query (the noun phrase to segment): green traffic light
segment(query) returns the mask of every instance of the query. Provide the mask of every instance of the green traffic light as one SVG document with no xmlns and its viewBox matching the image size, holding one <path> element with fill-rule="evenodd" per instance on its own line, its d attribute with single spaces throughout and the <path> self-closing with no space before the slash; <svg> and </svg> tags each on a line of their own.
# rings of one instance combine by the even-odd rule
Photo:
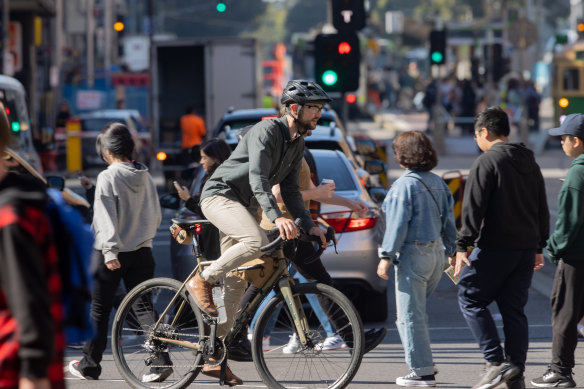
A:
<svg viewBox="0 0 584 389">
<path fill-rule="evenodd" d="M 431 53 L 431 59 L 433 63 L 438 63 L 442 62 L 443 58 L 443 54 L 442 53 L 438 51 L 435 51 Z"/>
<path fill-rule="evenodd" d="M 16 132 L 20 131 L 20 123 L 18 122 L 12 122 L 11 125 L 13 131 Z"/>
<path fill-rule="evenodd" d="M 221 13 L 225 12 L 226 10 L 226 4 L 222 2 L 219 2 L 216 7 L 216 10 Z"/>
<path fill-rule="evenodd" d="M 337 83 L 338 77 L 335 71 L 331 70 L 328 70 L 322 73 L 322 80 L 325 85 L 333 85 Z"/>
</svg>

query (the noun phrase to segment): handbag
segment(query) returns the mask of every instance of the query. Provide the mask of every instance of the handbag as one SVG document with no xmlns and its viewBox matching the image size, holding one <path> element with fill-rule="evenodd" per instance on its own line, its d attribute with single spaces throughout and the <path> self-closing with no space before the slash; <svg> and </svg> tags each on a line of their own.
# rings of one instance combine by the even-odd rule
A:
<svg viewBox="0 0 584 389">
<path fill-rule="evenodd" d="M 246 263 L 232 271 L 233 275 L 249 282 L 259 288 L 263 287 L 267 281 L 277 269 L 277 263 L 270 257 L 265 258 L 257 258 Z"/>
</svg>

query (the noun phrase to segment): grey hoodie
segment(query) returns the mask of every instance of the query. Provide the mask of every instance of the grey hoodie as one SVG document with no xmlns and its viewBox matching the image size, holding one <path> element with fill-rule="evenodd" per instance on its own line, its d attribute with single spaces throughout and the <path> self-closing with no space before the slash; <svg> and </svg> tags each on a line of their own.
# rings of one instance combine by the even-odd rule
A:
<svg viewBox="0 0 584 389">
<path fill-rule="evenodd" d="M 161 222 L 161 212 L 156 188 L 146 166 L 138 163 L 124 162 L 114 162 L 98 175 L 96 185 L 92 228 L 95 234 L 95 241 L 94 248 L 102 251 L 106 262 L 117 259 L 119 252 L 131 252 L 143 247 L 152 247 L 152 241 Z"/>
</svg>

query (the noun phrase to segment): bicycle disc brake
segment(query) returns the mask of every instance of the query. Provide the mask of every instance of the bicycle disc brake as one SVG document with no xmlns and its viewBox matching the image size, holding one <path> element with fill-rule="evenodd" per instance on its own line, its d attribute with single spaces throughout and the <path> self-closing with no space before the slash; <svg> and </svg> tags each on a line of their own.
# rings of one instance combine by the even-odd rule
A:
<svg viewBox="0 0 584 389">
<path fill-rule="evenodd" d="M 211 340 L 207 339 L 204 343 L 202 353 L 203 358 L 205 362 L 212 366 L 216 366 L 222 363 L 226 356 L 226 348 L 223 339 L 215 338 L 214 351 L 213 355 L 210 352 L 210 344 Z"/>
</svg>

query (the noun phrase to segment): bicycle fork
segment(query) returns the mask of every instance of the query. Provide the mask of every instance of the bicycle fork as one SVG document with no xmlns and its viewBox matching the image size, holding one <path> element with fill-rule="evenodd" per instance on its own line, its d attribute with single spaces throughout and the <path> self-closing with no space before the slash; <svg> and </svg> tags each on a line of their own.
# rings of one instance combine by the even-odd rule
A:
<svg viewBox="0 0 584 389">
<path fill-rule="evenodd" d="M 292 316 L 293 321 L 299 338 L 300 343 L 305 347 L 308 341 L 306 335 L 309 328 L 303 307 L 299 296 L 294 297 L 291 290 L 291 281 L 287 278 L 283 278 L 278 283 L 281 292 Z"/>
</svg>

